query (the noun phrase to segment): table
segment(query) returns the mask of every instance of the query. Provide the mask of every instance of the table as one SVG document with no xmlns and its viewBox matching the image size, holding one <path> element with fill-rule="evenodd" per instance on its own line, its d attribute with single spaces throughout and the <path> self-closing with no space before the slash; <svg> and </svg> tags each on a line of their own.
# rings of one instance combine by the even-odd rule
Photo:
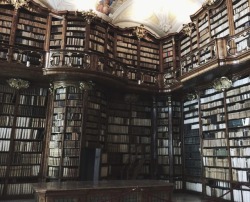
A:
<svg viewBox="0 0 250 202">
<path fill-rule="evenodd" d="M 77 181 L 57 182 L 37 183 L 33 184 L 33 188 L 35 193 L 36 199 L 37 202 L 166 202 L 170 202 L 172 198 L 173 188 L 173 184 L 162 180 L 114 180 L 110 181 L 97 181 L 93 182 L 87 181 Z"/>
</svg>

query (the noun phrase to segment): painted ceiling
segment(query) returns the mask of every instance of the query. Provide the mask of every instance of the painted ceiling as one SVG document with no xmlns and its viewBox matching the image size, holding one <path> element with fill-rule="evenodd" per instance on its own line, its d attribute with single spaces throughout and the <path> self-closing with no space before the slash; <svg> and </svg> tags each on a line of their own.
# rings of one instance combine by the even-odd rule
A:
<svg viewBox="0 0 250 202">
<path fill-rule="evenodd" d="M 99 17 L 101 17 L 115 25 L 121 27 L 131 27 L 138 26 L 143 23 L 144 27 L 158 37 L 162 37 L 170 33 L 179 32 L 182 28 L 184 24 L 191 23 L 190 16 L 200 9 L 205 0 L 34 0 L 40 3 L 51 9 L 55 10 L 86 11 L 91 9 L 97 13 Z"/>
</svg>

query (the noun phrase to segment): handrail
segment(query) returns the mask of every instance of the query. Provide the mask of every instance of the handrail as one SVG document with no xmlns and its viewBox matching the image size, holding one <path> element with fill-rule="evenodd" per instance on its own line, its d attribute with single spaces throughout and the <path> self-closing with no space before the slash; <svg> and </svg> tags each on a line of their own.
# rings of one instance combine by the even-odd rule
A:
<svg viewBox="0 0 250 202">
<path fill-rule="evenodd" d="M 157 86 L 158 84 L 158 78 L 160 74 L 160 71 L 138 68 L 134 67 L 130 65 L 126 65 L 123 63 L 115 59 L 107 58 L 101 55 L 94 52 L 89 51 L 85 51 L 67 50 L 59 49 L 61 50 L 51 50 L 46 53 L 46 62 L 45 69 L 56 68 L 77 68 L 91 71 L 100 72 L 119 78 L 123 78 L 123 79 L 132 81 L 140 85 L 145 84 Z"/>
<path fill-rule="evenodd" d="M 33 49 L 25 47 L 19 46 L 10 46 L 12 45 L 2 43 L 1 45 L 0 43 L 0 60 L 4 60 L 9 62 L 20 63 L 18 64 L 23 64 L 28 67 L 37 67 L 42 68 L 44 65 L 44 61 L 45 51 L 37 49 Z"/>
<path fill-rule="evenodd" d="M 84 51 L 61 49 L 53 49 L 46 52 L 42 50 L 19 45 L 15 46 L 3 43 L 0 43 L 0 61 L 6 61 L 25 65 L 27 67 L 34 67 L 43 68 L 48 71 L 51 68 L 77 68 L 89 71 L 94 71 L 127 81 L 140 85 L 148 85 L 160 88 L 170 88 L 180 81 L 182 77 L 188 76 L 187 79 L 191 79 L 192 72 L 196 74 L 201 74 L 212 65 L 214 67 L 237 62 L 248 60 L 247 54 L 250 49 L 250 28 L 245 31 L 241 32 L 229 37 L 216 38 L 212 40 L 207 44 L 194 50 L 180 58 L 180 67 L 171 71 L 165 70 L 161 72 L 159 68 L 155 69 L 148 69 L 143 67 L 130 65 L 123 62 L 115 58 L 110 58 L 103 54 L 92 51 Z M 235 61 L 238 57 L 240 60 Z"/>
<path fill-rule="evenodd" d="M 235 57 L 240 55 L 250 50 L 250 29 L 247 30 L 239 33 L 231 37 L 228 37 L 226 42 L 227 48 L 227 57 Z"/>
<path fill-rule="evenodd" d="M 203 67 L 203 65 L 218 58 L 218 41 L 217 39 L 213 39 L 207 44 L 197 49 L 193 50 L 189 53 L 181 58 L 180 61 L 180 68 L 179 73 L 180 71 L 180 76 L 184 76 L 187 73 L 194 69 L 198 69 L 202 67 Z"/>
</svg>

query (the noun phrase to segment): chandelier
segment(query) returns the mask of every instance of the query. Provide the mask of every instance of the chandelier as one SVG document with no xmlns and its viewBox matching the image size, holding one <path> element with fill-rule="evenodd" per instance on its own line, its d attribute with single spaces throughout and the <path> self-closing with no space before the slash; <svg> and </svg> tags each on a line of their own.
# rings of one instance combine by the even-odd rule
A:
<svg viewBox="0 0 250 202">
<path fill-rule="evenodd" d="M 27 6 L 29 1 L 31 0 L 9 0 L 9 2 L 13 5 L 15 9 L 18 9 L 24 6 Z"/>
<path fill-rule="evenodd" d="M 218 91 L 224 91 L 229 88 L 232 87 L 232 81 L 230 80 L 226 77 L 220 77 L 222 78 L 218 78 L 214 80 L 213 84 L 213 88 Z"/>
</svg>

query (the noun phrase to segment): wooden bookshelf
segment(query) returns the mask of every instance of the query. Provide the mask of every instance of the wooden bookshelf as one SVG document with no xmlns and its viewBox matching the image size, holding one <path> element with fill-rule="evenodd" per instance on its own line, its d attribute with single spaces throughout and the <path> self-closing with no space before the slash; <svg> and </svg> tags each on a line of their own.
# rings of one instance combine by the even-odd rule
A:
<svg viewBox="0 0 250 202">
<path fill-rule="evenodd" d="M 32 183 L 37 182 L 42 178 L 43 158 L 43 154 L 45 135 L 46 108 L 47 100 L 47 89 L 39 88 L 26 89 L 18 91 L 7 86 L 1 85 L 1 129 L 1 144 L 0 148 L 1 154 L 1 179 L 7 179 L 5 180 L 1 180 L 1 198 L 8 199 L 15 197 L 30 197 L 33 193 L 31 185 Z"/>
<path fill-rule="evenodd" d="M 15 40 L 15 45 L 23 46 L 27 46 L 39 49 L 44 49 L 44 44 L 46 32 L 47 24 L 47 17 L 48 16 L 33 12 L 30 12 L 22 8 L 19 12 Z"/>
<path fill-rule="evenodd" d="M 228 11 L 227 4 L 223 1 L 215 8 L 211 9 L 209 14 L 210 22 L 210 27 L 211 37 L 214 38 L 219 38 L 224 37 L 229 35 L 229 24 Z"/>
<path fill-rule="evenodd" d="M 174 33 L 162 38 L 153 37 L 137 39 L 131 29 L 116 27 L 109 23 L 96 19 L 89 24 L 79 13 L 48 11 L 33 8 L 21 8 L 16 10 L 10 5 L 0 5 L 0 64 L 1 68 L 0 107 L 0 198 L 11 199 L 32 196 L 31 183 L 41 181 L 53 181 L 80 180 L 84 165 L 82 159 L 87 150 L 96 149 L 100 150 L 100 179 L 148 179 L 152 176 L 176 183 L 174 188 L 202 192 L 210 196 L 218 197 L 227 192 L 224 199 L 248 202 L 249 194 L 249 135 L 248 124 L 249 108 L 248 104 L 249 80 L 247 76 L 234 78 L 233 88 L 220 93 L 208 87 L 213 78 L 221 74 L 229 74 L 229 78 L 241 68 L 248 72 L 249 36 L 249 0 L 224 1 L 220 0 L 210 7 L 204 7 L 191 17 L 194 27 L 190 36 Z M 4 84 L 6 78 L 14 75 L 35 80 L 32 75 L 34 66 L 45 71 L 30 89 L 15 91 Z M 199 86 L 199 97 L 191 101 L 185 100 L 181 102 L 175 100 L 173 87 L 177 83 L 178 96 Z M 98 88 L 91 91 L 84 91 L 79 88 L 79 82 L 87 78 L 96 81 Z M 58 84 L 57 80 L 63 80 L 67 85 L 57 85 L 50 96 L 44 86 L 48 87 L 50 82 Z M 155 103 L 156 115 L 152 115 L 152 95 L 157 98 Z M 184 82 L 179 77 L 180 65 Z M 189 74 L 191 79 L 184 80 L 185 75 Z M 147 96 L 139 96 L 141 92 L 145 92 Z M 153 166 L 152 159 L 158 164 Z M 217 52 L 222 58 L 216 58 Z M 212 59 L 219 59 L 211 64 Z M 124 98 L 127 94 L 132 96 Z M 46 132 L 46 145 L 44 142 Z"/>
<path fill-rule="evenodd" d="M 1 16 L 0 19 L 0 29 L 1 27 L 0 35 L 0 39 L 1 43 L 8 44 L 10 43 L 10 39 L 12 24 L 13 19 L 14 11 L 13 7 L 9 6 L 5 5 L 7 6 L 1 6 L 0 11 Z"/>
<path fill-rule="evenodd" d="M 226 104 L 228 120 L 228 132 L 230 159 L 232 171 L 232 180 L 233 184 L 238 184 L 237 188 L 233 188 L 233 195 L 235 201 L 241 201 L 246 202 L 249 197 L 249 192 L 247 187 L 245 184 L 249 183 L 249 171 L 248 167 L 249 163 L 249 123 L 249 98 L 248 94 L 250 89 L 250 82 L 249 77 L 243 77 L 233 83 L 233 87 L 226 92 Z"/>
<path fill-rule="evenodd" d="M 181 103 L 178 101 L 176 101 L 172 100 L 171 106 L 171 110 L 172 132 L 172 143 L 173 147 L 172 150 L 173 156 L 173 177 L 175 185 L 175 189 L 182 189 L 183 187 L 183 175 L 182 164 L 183 160 L 182 155 L 182 140 L 181 131 L 182 133 L 180 126 L 182 116 L 181 115 Z"/>
<path fill-rule="evenodd" d="M 132 37 L 118 33 L 117 34 L 116 39 L 117 37 L 116 48 L 116 58 L 120 61 L 127 65 L 132 67 L 137 68 L 138 62 L 138 40 L 134 39 L 134 37 Z"/>
<path fill-rule="evenodd" d="M 95 51 L 96 51 L 100 53 L 104 53 L 105 48 L 106 44 L 105 45 L 106 37 L 106 29 L 105 24 L 97 24 L 95 25 L 91 24 L 89 38 L 89 43 L 88 41 L 89 49 Z"/>
<path fill-rule="evenodd" d="M 82 90 L 78 87 L 72 84 L 73 85 L 59 85 L 55 87 L 54 92 L 54 97 L 52 113 L 52 125 L 51 132 L 48 138 L 48 156 L 47 161 L 48 163 L 46 175 L 48 180 L 68 180 L 79 179 L 80 160 L 81 148 L 82 132 L 83 110 L 83 95 Z"/>
<path fill-rule="evenodd" d="M 190 98 L 188 99 L 186 94 L 186 98 L 183 103 L 183 139 L 184 149 L 183 153 L 184 167 L 184 175 L 183 177 L 186 182 L 185 185 L 187 190 L 202 192 L 202 162 L 200 150 L 201 150 L 199 132 L 200 134 L 199 115 L 199 99 L 197 94 L 193 94 L 189 93 Z"/>
<path fill-rule="evenodd" d="M 230 168 L 228 156 L 228 144 L 226 132 L 226 114 L 224 104 L 224 92 L 218 92 L 213 89 L 206 89 L 204 93 L 200 98 L 201 106 L 200 105 L 201 112 L 202 134 L 202 148 L 203 164 L 204 174 L 206 189 L 206 194 L 215 197 L 219 197 L 227 192 L 224 190 L 230 191 L 230 180 L 231 182 Z M 224 199 L 231 200 L 230 192 L 223 197 Z"/>
<path fill-rule="evenodd" d="M 63 37 L 62 32 L 63 34 L 63 17 L 59 16 L 51 16 L 51 28 L 50 37 L 49 48 L 52 49 L 61 49 L 62 47 L 62 43 Z"/>
<path fill-rule="evenodd" d="M 169 105 L 168 101 L 163 98 L 158 98 L 157 103 L 156 101 L 157 111 L 157 146 L 158 166 L 158 171 L 157 171 L 159 179 L 170 179 L 170 158 L 169 149 L 170 151 L 169 144 L 169 140 L 170 136 L 169 127 L 170 116 L 169 113 Z"/>
<path fill-rule="evenodd" d="M 249 28 L 250 25 L 249 20 L 250 22 L 249 9 L 249 1 L 247 0 L 242 1 L 238 0 L 234 0 L 232 1 L 233 7 L 233 17 L 234 21 L 235 33 L 238 33 L 248 28 Z"/>
<path fill-rule="evenodd" d="M 159 70 L 159 44 L 156 43 L 143 41 L 141 40 L 139 44 L 140 48 L 139 53 L 140 51 L 140 68 L 143 68 L 153 70 Z"/>
</svg>

